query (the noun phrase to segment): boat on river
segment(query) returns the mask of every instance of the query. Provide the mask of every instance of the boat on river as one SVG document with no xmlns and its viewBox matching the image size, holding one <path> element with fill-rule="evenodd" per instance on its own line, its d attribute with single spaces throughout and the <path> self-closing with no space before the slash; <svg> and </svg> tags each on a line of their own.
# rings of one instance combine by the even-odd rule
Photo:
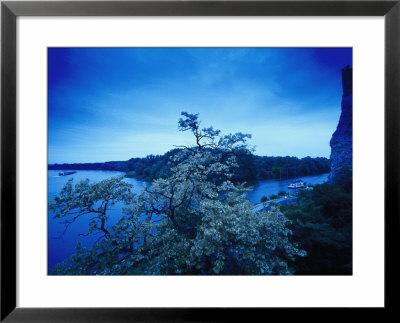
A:
<svg viewBox="0 0 400 323">
<path fill-rule="evenodd" d="M 63 176 L 75 174 L 77 172 L 75 171 L 62 171 L 58 173 L 59 176 Z"/>
<path fill-rule="evenodd" d="M 300 180 L 297 180 L 293 182 L 288 185 L 288 189 L 292 189 L 307 188 L 306 183 L 299 179 Z"/>
</svg>

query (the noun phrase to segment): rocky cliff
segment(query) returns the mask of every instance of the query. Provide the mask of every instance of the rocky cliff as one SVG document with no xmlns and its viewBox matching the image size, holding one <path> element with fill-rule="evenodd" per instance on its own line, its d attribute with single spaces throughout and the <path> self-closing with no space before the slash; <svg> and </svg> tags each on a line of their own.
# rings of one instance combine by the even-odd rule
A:
<svg viewBox="0 0 400 323">
<path fill-rule="evenodd" d="M 347 186 L 351 185 L 352 181 L 352 139 L 353 135 L 352 126 L 352 102 L 353 98 L 352 83 L 352 68 L 346 66 L 342 71 L 342 78 L 343 94 L 341 104 L 341 114 L 337 128 L 332 137 L 330 142 L 331 150 L 331 172 L 329 176 L 329 182 L 334 185 Z"/>
</svg>

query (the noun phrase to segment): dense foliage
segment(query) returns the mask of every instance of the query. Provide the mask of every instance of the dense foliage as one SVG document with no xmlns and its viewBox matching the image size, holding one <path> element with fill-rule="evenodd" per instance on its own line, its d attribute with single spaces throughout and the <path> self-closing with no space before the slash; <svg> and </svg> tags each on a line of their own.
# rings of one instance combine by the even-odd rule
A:
<svg viewBox="0 0 400 323">
<path fill-rule="evenodd" d="M 329 159 L 321 157 L 314 158 L 308 157 L 299 159 L 296 157 L 276 157 L 258 156 L 254 156 L 254 164 L 257 171 L 257 179 L 261 180 L 268 179 L 277 179 L 296 178 L 296 177 L 313 175 L 327 173 L 330 171 L 330 163 Z"/>
<path fill-rule="evenodd" d="M 168 175 L 153 180 L 151 186 L 145 187 L 140 194 L 133 194 L 128 184 L 119 177 L 92 184 L 85 180 L 74 186 L 71 179 L 49 206 L 55 217 L 62 219 L 67 227 L 83 216 L 91 219 L 86 235 L 99 234 L 101 238 L 90 250 L 78 244 L 76 254 L 53 268 L 52 274 L 92 275 L 97 274 L 135 275 L 148 274 L 227 274 L 290 274 L 294 272 L 287 262 L 295 263 L 295 259 L 307 255 L 290 238 L 289 220 L 275 206 L 269 211 L 253 212 L 251 203 L 245 198 L 248 188 L 234 180 L 241 156 L 252 156 L 246 141 L 251 135 L 239 133 L 224 135 L 211 127 L 201 129 L 198 115 L 183 112 L 179 124 L 179 130 L 192 132 L 195 142 L 193 146 L 182 146 L 168 158 Z M 124 203 L 123 213 L 115 225 L 109 226 L 108 209 L 116 203 Z"/>
<path fill-rule="evenodd" d="M 315 158 L 307 157 L 300 159 L 296 157 L 279 157 L 257 156 L 246 151 L 243 151 L 237 154 L 236 159 L 238 166 L 234 171 L 232 181 L 253 183 L 259 180 L 272 179 L 282 179 L 326 173 L 330 172 L 329 159 L 320 157 Z M 162 155 L 149 155 L 144 158 L 133 158 L 127 161 L 113 161 L 104 163 L 58 164 L 49 165 L 49 169 L 60 170 L 113 170 L 126 172 L 128 177 L 133 177 L 137 179 L 150 182 L 154 179 L 168 177 L 170 173 L 171 161 L 171 157 L 180 153 L 180 149 L 174 149 Z M 208 147 L 208 149 L 211 154 L 217 155 L 221 153 L 217 148 Z"/>
<path fill-rule="evenodd" d="M 326 184 L 316 185 L 313 190 L 301 192 L 298 199 L 298 203 L 286 206 L 282 206 L 281 210 L 286 217 L 291 220 L 289 227 L 293 232 L 292 241 L 296 241 L 302 249 L 307 250 L 307 257 L 299 258 L 292 264 L 296 270 L 296 274 L 311 275 L 347 275 L 352 273 L 352 192 L 340 186 L 335 186 L 325 183 Z"/>
</svg>

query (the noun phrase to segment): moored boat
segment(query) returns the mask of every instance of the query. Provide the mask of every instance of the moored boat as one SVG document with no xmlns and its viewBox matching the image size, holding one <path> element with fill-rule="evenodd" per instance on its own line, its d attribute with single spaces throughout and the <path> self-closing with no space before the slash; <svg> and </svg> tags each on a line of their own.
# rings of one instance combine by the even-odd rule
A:
<svg viewBox="0 0 400 323">
<path fill-rule="evenodd" d="M 75 171 L 62 171 L 58 173 L 59 176 L 63 176 L 75 174 L 77 172 Z"/>
<path fill-rule="evenodd" d="M 292 189 L 307 188 L 306 183 L 299 179 L 300 180 L 297 180 L 293 182 L 288 185 L 288 189 Z"/>
</svg>

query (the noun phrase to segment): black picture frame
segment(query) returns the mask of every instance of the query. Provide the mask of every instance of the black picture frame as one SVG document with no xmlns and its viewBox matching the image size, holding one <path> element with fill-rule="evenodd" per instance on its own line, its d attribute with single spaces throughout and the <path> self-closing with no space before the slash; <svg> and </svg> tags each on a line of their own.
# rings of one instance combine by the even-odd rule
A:
<svg viewBox="0 0 400 323">
<path fill-rule="evenodd" d="M 2 1 L 1 6 L 1 295 L 1 321 L 8 322 L 95 322 L 188 321 L 235 321 L 240 317 L 239 313 L 247 315 L 247 321 L 252 321 L 249 315 L 257 314 L 266 309 L 237 309 L 217 308 L 211 309 L 155 308 L 78 308 L 16 308 L 17 293 L 16 288 L 16 161 L 16 35 L 16 19 L 20 16 L 384 16 L 385 20 L 385 253 L 385 309 L 375 309 L 374 313 L 380 316 L 382 311 L 395 310 L 398 275 L 394 261 L 398 254 L 399 230 L 399 179 L 400 151 L 399 147 L 400 105 L 400 0 L 390 1 L 334 1 L 330 0 L 292 1 L 261 0 L 261 1 L 70 1 L 63 2 L 57 1 Z M 279 313 L 289 309 L 268 309 Z M 305 313 L 300 309 L 290 309 L 301 313 Z M 374 315 L 368 311 L 369 316 Z"/>
</svg>

